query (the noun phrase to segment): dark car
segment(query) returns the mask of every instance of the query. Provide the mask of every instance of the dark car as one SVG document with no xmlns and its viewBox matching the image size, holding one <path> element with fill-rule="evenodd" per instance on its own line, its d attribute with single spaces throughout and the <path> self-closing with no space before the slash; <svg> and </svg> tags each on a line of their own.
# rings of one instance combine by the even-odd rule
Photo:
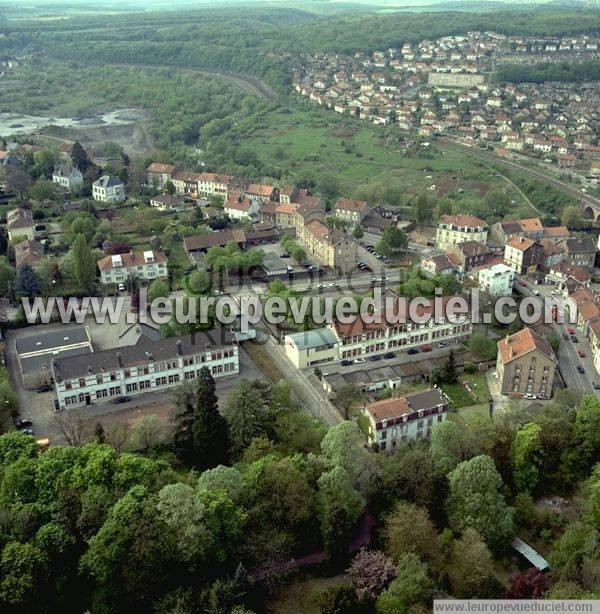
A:
<svg viewBox="0 0 600 614">
<path fill-rule="evenodd" d="M 594 389 L 596 390 L 600 390 L 600 384 L 597 382 L 593 382 L 593 384 L 592 384 Z"/>
<path fill-rule="evenodd" d="M 45 384 L 40 386 L 36 389 L 37 393 L 46 393 L 52 391 L 53 387 L 49 384 Z"/>
<path fill-rule="evenodd" d="M 351 360 L 342 360 L 341 362 L 340 360 L 340 365 L 343 366 L 349 366 L 353 363 L 352 362 Z"/>
<path fill-rule="evenodd" d="M 396 354 L 392 352 L 385 353 L 383 357 L 386 359 L 391 359 L 396 357 Z"/>
<path fill-rule="evenodd" d="M 131 398 L 126 396 L 122 396 L 115 398 L 113 401 L 114 404 L 120 404 L 128 402 L 132 399 Z"/>
<path fill-rule="evenodd" d="M 586 373 L 585 372 L 585 370 L 583 366 L 581 365 L 580 364 L 577 368 L 578 372 L 582 374 Z"/>
<path fill-rule="evenodd" d="M 578 343 L 578 340 L 577 336 L 573 335 L 572 334 L 570 338 L 573 343 Z"/>
<path fill-rule="evenodd" d="M 290 254 L 288 252 L 284 252 L 281 254 L 281 258 L 290 258 Z"/>
<path fill-rule="evenodd" d="M 26 428 L 21 431 L 21 432 L 27 435 L 33 435 L 33 430 L 30 428 Z"/>
<path fill-rule="evenodd" d="M 368 360 L 373 361 L 377 361 L 381 360 L 381 356 L 377 355 L 374 355 L 368 358 L 370 359 Z"/>
<path fill-rule="evenodd" d="M 32 425 L 32 421 L 28 419 L 20 419 L 15 422 L 17 428 L 31 427 Z"/>
<path fill-rule="evenodd" d="M 570 335 L 566 333 L 563 333 L 563 339 L 568 341 L 570 339 Z"/>
<path fill-rule="evenodd" d="M 412 348 L 408 350 L 407 353 L 411 355 L 414 355 L 419 353 L 419 349 L 415 348 Z"/>
</svg>

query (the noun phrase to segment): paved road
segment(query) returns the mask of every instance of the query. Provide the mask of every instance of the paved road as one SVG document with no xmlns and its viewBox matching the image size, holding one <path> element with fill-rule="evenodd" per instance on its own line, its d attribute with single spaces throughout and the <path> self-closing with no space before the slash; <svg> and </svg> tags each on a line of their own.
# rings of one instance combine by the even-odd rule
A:
<svg viewBox="0 0 600 614">
<path fill-rule="evenodd" d="M 595 369 L 591 357 L 591 349 L 587 340 L 574 324 L 562 324 L 552 323 L 551 326 L 554 332 L 561 340 L 557 355 L 559 366 L 559 370 L 567 387 L 580 392 L 597 393 L 593 387 L 593 382 L 600 382 L 600 376 Z M 554 296 L 550 293 L 555 287 L 548 285 L 534 286 L 540 293 L 541 300 L 545 297 L 552 297 L 558 305 L 559 314 L 564 314 L 564 299 L 560 296 Z M 568 334 L 568 328 L 575 330 L 578 343 L 564 339 L 563 335 Z M 533 296 L 530 280 L 527 280 L 528 288 L 519 287 L 519 292 L 527 296 Z M 576 368 L 581 365 L 586 372 L 582 375 Z M 580 357 L 577 350 L 581 350 L 585 353 L 585 357 Z"/>
</svg>

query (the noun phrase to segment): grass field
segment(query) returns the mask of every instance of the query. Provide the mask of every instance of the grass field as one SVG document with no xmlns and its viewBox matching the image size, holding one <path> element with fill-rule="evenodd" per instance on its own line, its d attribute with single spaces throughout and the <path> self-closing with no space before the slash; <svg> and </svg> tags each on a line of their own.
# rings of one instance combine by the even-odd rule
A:
<svg viewBox="0 0 600 614">
<path fill-rule="evenodd" d="M 463 189 L 464 193 L 482 196 L 492 185 L 505 187 L 506 183 L 496 178 L 495 173 L 479 162 L 460 153 L 442 151 L 432 147 L 429 151 L 409 149 L 393 130 L 341 117 L 330 111 L 281 108 L 266 115 L 244 140 L 245 144 L 255 151 L 263 162 L 280 170 L 283 176 L 290 179 L 330 174 L 342 184 L 344 193 L 355 194 L 369 189 L 373 186 L 401 188 L 405 194 L 418 193 L 435 184 L 437 189 L 431 193 L 439 195 L 455 189 Z M 522 204 L 522 198 L 515 191 L 514 198 L 518 204 Z"/>
<path fill-rule="evenodd" d="M 484 374 L 474 374 L 470 375 L 465 375 L 461 376 L 456 384 L 442 384 L 442 389 L 450 400 L 452 405 L 455 409 L 459 409 L 481 404 L 487 404 L 490 398 L 488 389 L 486 379 Z M 469 389 L 465 388 L 465 383 Z"/>
</svg>

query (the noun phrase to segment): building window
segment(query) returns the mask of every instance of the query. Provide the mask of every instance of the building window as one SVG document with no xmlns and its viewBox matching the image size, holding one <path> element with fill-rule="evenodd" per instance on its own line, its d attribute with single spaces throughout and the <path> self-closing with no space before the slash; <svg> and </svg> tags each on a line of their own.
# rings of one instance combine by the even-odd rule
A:
<svg viewBox="0 0 600 614">
<path fill-rule="evenodd" d="M 79 387 L 85 387 L 86 385 L 86 383 L 85 378 L 80 378 L 79 381 Z"/>
<path fill-rule="evenodd" d="M 424 421 L 423 420 L 419 420 L 417 424 L 417 429 L 423 429 L 424 423 Z"/>
</svg>

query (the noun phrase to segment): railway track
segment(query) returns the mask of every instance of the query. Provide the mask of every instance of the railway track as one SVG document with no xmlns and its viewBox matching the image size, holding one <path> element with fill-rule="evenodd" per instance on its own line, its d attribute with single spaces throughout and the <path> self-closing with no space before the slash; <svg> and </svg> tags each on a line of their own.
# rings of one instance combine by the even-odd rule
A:
<svg viewBox="0 0 600 614">
<path fill-rule="evenodd" d="M 518 172 L 524 175 L 545 183 L 577 199 L 581 204 L 592 206 L 600 213 L 600 199 L 591 196 L 583 193 L 579 189 L 574 187 L 569 184 L 551 176 L 541 171 L 535 170 L 519 164 L 513 161 L 504 159 L 494 154 L 458 144 L 450 140 L 446 137 L 442 137 L 436 140 L 443 148 L 470 156 L 493 163 Z"/>
</svg>

